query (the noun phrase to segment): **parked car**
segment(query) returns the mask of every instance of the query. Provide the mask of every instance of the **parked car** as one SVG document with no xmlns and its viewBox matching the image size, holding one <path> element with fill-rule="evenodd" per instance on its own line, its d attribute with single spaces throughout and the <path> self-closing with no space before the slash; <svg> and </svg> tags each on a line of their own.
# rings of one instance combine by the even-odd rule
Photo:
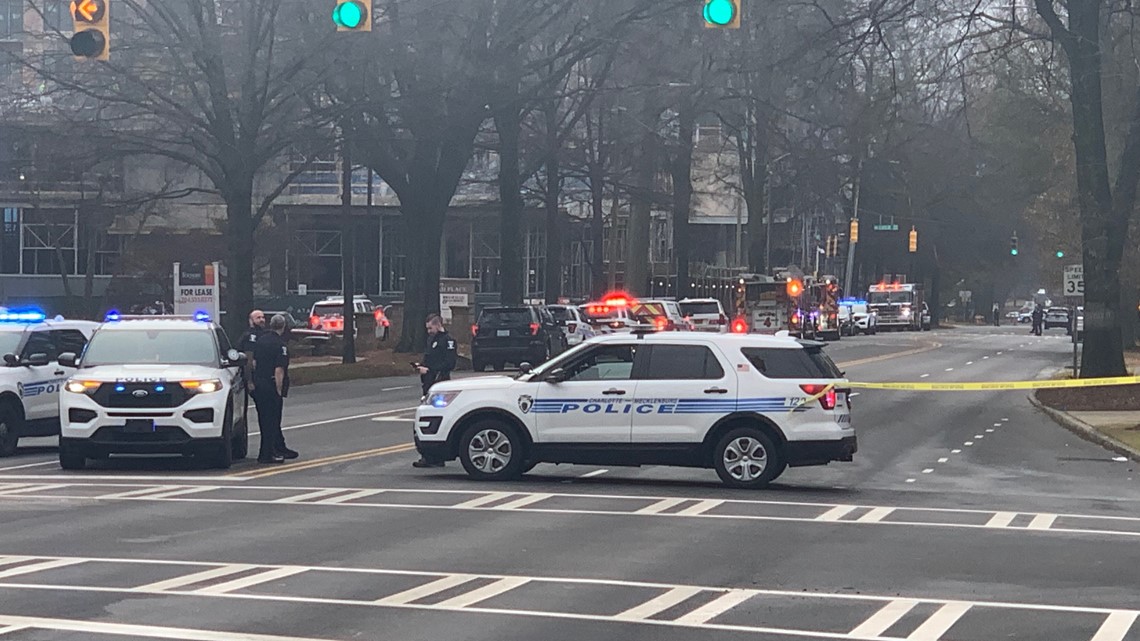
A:
<svg viewBox="0 0 1140 641">
<path fill-rule="evenodd" d="M 853 336 L 859 333 L 868 335 L 877 333 L 877 316 L 870 308 L 866 301 L 858 300 L 847 300 L 840 303 L 839 317 L 842 334 Z"/>
<path fill-rule="evenodd" d="M 343 333 L 344 327 L 343 309 L 344 301 L 343 297 L 335 296 L 314 303 L 310 312 L 309 325 L 311 329 L 323 330 L 335 334 Z M 354 335 L 358 335 L 360 320 L 371 317 L 377 327 L 377 338 L 384 340 L 388 339 L 389 324 L 388 320 L 382 309 L 375 306 L 371 300 L 362 295 L 356 295 L 353 300 L 354 314 L 357 321 L 354 325 Z"/>
<path fill-rule="evenodd" d="M 1070 327 L 1071 320 L 1070 315 L 1070 309 L 1063 307 L 1051 307 L 1046 310 L 1044 318 L 1044 329 L 1062 328 L 1068 331 Z"/>
<path fill-rule="evenodd" d="M 575 346 L 597 334 L 584 315 L 577 307 L 570 305 L 552 305 L 547 308 L 562 328 L 567 346 Z"/>
<path fill-rule="evenodd" d="M 286 330 L 284 335 L 286 342 L 294 342 L 306 345 L 312 345 L 315 354 L 320 354 L 328 345 L 332 338 L 332 333 L 322 330 L 313 329 L 295 319 L 290 312 L 282 310 L 264 310 L 264 314 L 267 321 L 276 315 L 283 315 L 286 320 Z"/>
<path fill-rule="evenodd" d="M 720 301 L 713 298 L 692 298 L 680 300 L 679 305 L 684 316 L 693 326 L 696 331 L 724 333 L 729 331 L 728 318 Z"/>
<path fill-rule="evenodd" d="M 686 318 L 676 300 L 662 299 L 639 299 L 630 305 L 630 313 L 638 323 L 645 325 L 653 325 L 657 330 L 666 331 L 691 331 L 695 329 L 694 325 Z"/>
<path fill-rule="evenodd" d="M 625 300 L 615 299 L 587 303 L 579 306 L 579 310 L 583 315 L 597 334 L 603 334 L 629 332 L 638 324 L 629 313 L 629 308 Z"/>
<path fill-rule="evenodd" d="M 519 367 L 524 363 L 535 365 L 546 361 L 562 351 L 564 339 L 561 328 L 550 312 L 543 307 L 533 306 L 512 306 L 508 307 L 487 307 L 482 310 L 476 323 L 472 328 L 472 362 L 474 371 L 484 371 L 489 364 L 497 371 L 503 370 L 508 363 Z"/>
</svg>

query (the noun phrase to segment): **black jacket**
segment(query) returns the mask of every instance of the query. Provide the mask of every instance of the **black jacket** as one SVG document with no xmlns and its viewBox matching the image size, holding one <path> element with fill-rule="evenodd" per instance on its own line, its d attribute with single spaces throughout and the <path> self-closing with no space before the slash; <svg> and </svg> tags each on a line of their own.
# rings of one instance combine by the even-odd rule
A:
<svg viewBox="0 0 1140 641">
<path fill-rule="evenodd" d="M 433 337 L 429 337 L 428 347 L 424 354 L 422 364 L 433 372 L 450 372 L 455 368 L 457 360 L 457 342 L 446 331 L 442 331 Z"/>
</svg>

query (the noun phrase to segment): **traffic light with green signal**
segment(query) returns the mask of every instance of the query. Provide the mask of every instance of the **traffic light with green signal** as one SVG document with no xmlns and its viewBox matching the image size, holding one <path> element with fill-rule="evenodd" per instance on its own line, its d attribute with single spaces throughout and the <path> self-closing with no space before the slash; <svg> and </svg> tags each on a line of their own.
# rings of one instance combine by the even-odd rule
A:
<svg viewBox="0 0 1140 641">
<path fill-rule="evenodd" d="M 735 29 L 740 28 L 741 0 L 703 0 L 703 17 L 706 28 L 714 28 Z"/>
<path fill-rule="evenodd" d="M 1010 239 L 1010 256 L 1019 256 L 1018 238 L 1015 232 Z"/>
<path fill-rule="evenodd" d="M 372 0 L 338 0 L 331 16 L 338 31 L 347 31 L 370 32 L 372 28 Z"/>
<path fill-rule="evenodd" d="M 1057 250 L 1055 253 L 1056 258 L 1060 259 L 1064 258 L 1065 254 L 1065 252 L 1061 250 Z"/>
</svg>

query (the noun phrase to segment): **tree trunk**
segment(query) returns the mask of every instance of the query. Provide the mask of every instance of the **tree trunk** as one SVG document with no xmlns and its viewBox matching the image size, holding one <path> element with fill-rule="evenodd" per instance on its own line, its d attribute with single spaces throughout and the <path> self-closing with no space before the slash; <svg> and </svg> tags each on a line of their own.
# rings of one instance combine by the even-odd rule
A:
<svg viewBox="0 0 1140 641">
<path fill-rule="evenodd" d="M 649 248 L 655 169 L 655 134 L 647 133 L 643 137 L 637 159 L 635 186 L 631 195 L 630 221 L 628 231 L 628 250 L 625 262 L 625 290 L 631 294 L 640 296 L 648 293 L 651 259 Z"/>
<path fill-rule="evenodd" d="M 546 148 L 544 204 L 546 216 L 546 237 L 545 300 L 551 304 L 556 303 L 562 294 L 563 250 L 565 246 L 563 235 L 564 231 L 560 214 L 559 205 L 561 190 L 560 146 L 558 136 L 557 102 L 546 109 Z"/>
<path fill-rule="evenodd" d="M 341 227 L 341 267 L 343 303 L 342 308 L 343 327 L 342 342 L 342 364 L 356 363 L 356 324 L 354 298 L 355 293 L 354 270 L 354 251 L 355 239 L 353 233 L 352 208 L 352 165 L 349 138 L 347 134 L 342 142 Z"/>
<path fill-rule="evenodd" d="M 444 224 L 449 200 L 440 201 L 433 198 L 430 189 L 418 188 L 413 194 L 401 195 L 401 210 L 407 244 L 407 279 L 405 289 L 405 305 L 400 338 L 396 348 L 397 352 L 420 352 L 426 347 L 426 335 L 425 322 L 429 314 L 439 313 L 440 255 Z"/>
<path fill-rule="evenodd" d="M 222 324 L 231 336 L 239 336 L 246 326 L 246 319 L 253 306 L 253 270 L 255 245 L 252 202 L 252 188 L 253 180 L 251 176 L 223 194 L 226 204 L 229 259 L 227 267 L 226 301 L 224 305 L 226 317 Z"/>
<path fill-rule="evenodd" d="M 497 111 L 494 120 L 499 139 L 499 188 L 501 208 L 500 227 L 500 241 L 501 305 L 517 305 L 522 303 L 524 296 L 524 283 L 529 274 L 524 273 L 524 260 L 523 253 L 525 227 L 523 219 L 524 204 L 521 197 L 519 145 L 521 118 L 517 107 L 511 105 Z"/>
<path fill-rule="evenodd" d="M 687 102 L 681 108 L 679 115 L 678 149 L 671 165 L 673 192 L 672 226 L 673 230 L 673 249 L 675 264 L 676 285 L 675 296 L 679 299 L 689 296 L 691 288 L 689 269 L 691 244 L 689 220 L 693 190 L 691 177 L 695 123 L 695 112 L 691 104 Z"/>
</svg>

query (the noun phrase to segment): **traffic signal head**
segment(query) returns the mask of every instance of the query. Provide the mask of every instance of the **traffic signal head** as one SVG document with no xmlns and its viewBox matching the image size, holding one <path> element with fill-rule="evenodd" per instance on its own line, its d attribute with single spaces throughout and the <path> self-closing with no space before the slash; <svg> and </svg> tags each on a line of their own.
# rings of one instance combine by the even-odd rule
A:
<svg viewBox="0 0 1140 641">
<path fill-rule="evenodd" d="M 331 17 L 337 28 L 337 31 L 355 31 L 370 32 L 372 27 L 372 14 L 371 10 L 372 0 L 338 0 Z"/>
<path fill-rule="evenodd" d="M 849 243 L 858 243 L 859 224 L 857 219 L 852 219 L 850 225 Z"/>
<path fill-rule="evenodd" d="M 918 236 L 916 229 L 912 226 L 912 228 L 909 233 L 908 246 L 909 253 L 913 253 L 917 252 Z"/>
<path fill-rule="evenodd" d="M 73 0 L 69 7 L 73 22 L 73 34 L 70 40 L 70 48 L 77 58 L 84 59 L 107 60 L 109 56 L 110 41 L 109 34 L 109 0 Z"/>
<path fill-rule="evenodd" d="M 786 285 L 786 291 L 789 297 L 797 297 L 801 295 L 803 291 L 803 285 L 798 279 L 792 278 L 788 278 Z"/>
<path fill-rule="evenodd" d="M 703 12 L 704 23 L 707 28 L 722 28 L 735 29 L 740 27 L 740 6 L 741 0 L 703 0 L 704 5 Z"/>
<path fill-rule="evenodd" d="M 1018 256 L 1019 254 L 1018 239 L 1015 233 L 1014 235 L 1011 236 L 1010 243 L 1010 256 Z"/>
</svg>

